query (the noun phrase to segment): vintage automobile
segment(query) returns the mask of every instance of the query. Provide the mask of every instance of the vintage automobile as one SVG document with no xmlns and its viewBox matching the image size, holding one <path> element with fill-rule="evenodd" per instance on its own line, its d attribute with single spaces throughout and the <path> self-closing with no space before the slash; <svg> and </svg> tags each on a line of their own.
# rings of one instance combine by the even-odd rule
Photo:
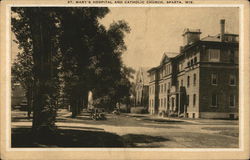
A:
<svg viewBox="0 0 250 160">
<path fill-rule="evenodd" d="M 90 113 L 90 117 L 94 120 L 106 120 L 106 117 L 104 112 L 105 112 L 104 108 L 95 108 L 91 109 Z"/>
</svg>

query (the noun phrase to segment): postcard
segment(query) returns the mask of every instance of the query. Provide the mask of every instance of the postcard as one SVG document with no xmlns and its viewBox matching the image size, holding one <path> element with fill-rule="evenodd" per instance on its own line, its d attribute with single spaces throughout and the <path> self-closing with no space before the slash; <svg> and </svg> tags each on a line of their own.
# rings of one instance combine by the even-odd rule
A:
<svg viewBox="0 0 250 160">
<path fill-rule="evenodd" d="M 0 60 L 1 126 L 1 159 L 122 159 L 126 160 L 139 159 L 249 159 L 249 151 L 249 41 L 249 1 L 150 0 L 73 0 L 51 1 L 12 1 L 2 0 L 1 5 L 1 56 Z"/>
</svg>

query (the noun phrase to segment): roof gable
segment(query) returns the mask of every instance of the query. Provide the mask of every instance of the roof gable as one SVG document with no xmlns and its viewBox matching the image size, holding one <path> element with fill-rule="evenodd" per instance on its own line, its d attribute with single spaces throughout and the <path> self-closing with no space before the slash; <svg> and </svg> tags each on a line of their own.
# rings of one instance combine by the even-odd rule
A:
<svg viewBox="0 0 250 160">
<path fill-rule="evenodd" d="M 161 60 L 160 64 L 163 64 L 168 62 L 169 60 L 170 62 L 170 58 L 166 55 L 168 54 L 164 53 Z"/>
</svg>

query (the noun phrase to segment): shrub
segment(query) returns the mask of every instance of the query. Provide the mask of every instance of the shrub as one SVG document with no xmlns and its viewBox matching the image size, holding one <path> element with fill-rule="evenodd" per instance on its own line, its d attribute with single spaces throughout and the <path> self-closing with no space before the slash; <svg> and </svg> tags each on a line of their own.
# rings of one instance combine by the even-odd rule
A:
<svg viewBox="0 0 250 160">
<path fill-rule="evenodd" d="M 130 112 L 133 113 L 139 114 L 143 114 L 148 112 L 147 109 L 148 108 L 140 107 L 131 107 Z"/>
</svg>

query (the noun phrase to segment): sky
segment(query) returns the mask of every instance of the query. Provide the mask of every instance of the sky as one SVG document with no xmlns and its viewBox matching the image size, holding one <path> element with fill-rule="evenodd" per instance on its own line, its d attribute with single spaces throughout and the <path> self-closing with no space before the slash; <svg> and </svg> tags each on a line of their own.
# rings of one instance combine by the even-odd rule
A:
<svg viewBox="0 0 250 160">
<path fill-rule="evenodd" d="M 103 19 L 101 21 L 107 28 L 112 21 L 125 20 L 131 28 L 131 32 L 125 36 L 125 42 L 128 50 L 123 55 L 123 60 L 126 65 L 137 69 L 140 67 L 154 67 L 159 65 L 164 52 L 174 52 L 178 53 L 181 45 L 183 45 L 183 39 L 182 35 L 185 28 L 196 29 L 201 29 L 201 38 L 211 35 L 217 35 L 220 31 L 220 19 L 225 19 L 226 23 L 226 32 L 239 34 L 239 12 L 238 8 L 223 8 L 219 7 L 207 8 L 182 8 L 172 7 L 152 8 L 140 8 L 110 8 L 111 12 Z M 176 54 L 172 54 L 168 56 L 173 56 Z"/>
<path fill-rule="evenodd" d="M 120 20 L 125 20 L 131 28 L 131 33 L 126 34 L 125 41 L 127 48 L 123 55 L 123 60 L 124 64 L 135 69 L 142 67 L 154 67 L 159 65 L 164 52 L 176 52 L 176 54 L 172 54 L 168 56 L 174 56 L 178 54 L 180 46 L 183 44 L 183 39 L 182 35 L 185 28 L 196 29 L 201 29 L 201 38 L 205 37 L 208 35 L 217 35 L 220 31 L 220 19 L 226 19 L 226 32 L 238 34 L 239 32 L 239 8 L 223 8 L 219 7 L 207 8 L 200 8 L 194 7 L 194 8 L 160 7 L 156 8 L 150 7 L 130 7 L 125 8 L 111 7 L 109 12 L 100 22 L 108 28 L 108 27 L 112 22 Z M 12 42 L 12 61 L 18 51 L 17 45 Z"/>
</svg>

